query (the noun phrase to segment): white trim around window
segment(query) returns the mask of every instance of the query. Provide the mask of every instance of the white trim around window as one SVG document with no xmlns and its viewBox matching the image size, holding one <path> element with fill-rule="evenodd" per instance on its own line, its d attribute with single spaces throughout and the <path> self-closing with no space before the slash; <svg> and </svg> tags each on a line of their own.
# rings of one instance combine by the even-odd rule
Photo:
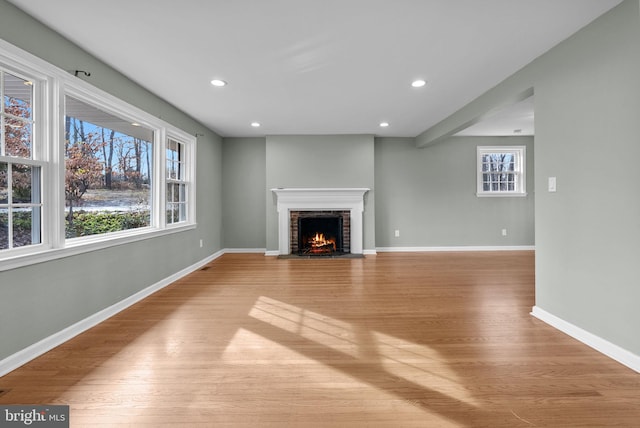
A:
<svg viewBox="0 0 640 428">
<path fill-rule="evenodd" d="M 195 228 L 196 224 L 195 190 L 196 138 L 188 133 L 79 79 L 59 68 L 0 39 L 0 68 L 29 79 L 34 82 L 33 114 L 34 118 L 32 159 L 20 163 L 34 164 L 41 167 L 42 215 L 41 242 L 33 245 L 0 251 L 0 271 L 6 270 L 121 244 L 152 238 Z M 69 239 L 65 239 L 65 96 L 71 96 L 109 113 L 153 131 L 153 172 L 150 225 L 145 227 Z M 181 180 L 184 190 L 184 204 L 185 214 L 181 221 L 168 224 L 166 220 L 167 197 L 166 192 L 165 155 L 168 138 L 180 142 L 183 156 L 182 162 L 183 174 Z M 11 158 L 18 163 L 22 158 Z"/>
<path fill-rule="evenodd" d="M 526 189 L 526 146 L 477 146 L 477 197 L 522 197 L 527 196 Z"/>
</svg>

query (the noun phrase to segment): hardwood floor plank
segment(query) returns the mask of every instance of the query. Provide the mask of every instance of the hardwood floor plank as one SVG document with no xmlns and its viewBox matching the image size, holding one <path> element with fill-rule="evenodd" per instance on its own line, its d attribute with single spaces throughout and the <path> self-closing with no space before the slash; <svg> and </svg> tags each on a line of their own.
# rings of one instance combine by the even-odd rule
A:
<svg viewBox="0 0 640 428">
<path fill-rule="evenodd" d="M 475 253 L 394 253 L 355 259 L 281 260 L 260 255 L 228 254 L 0 379 L 0 404 L 69 404 L 73 427 L 127 426 L 138 427 L 287 427 L 532 427 L 636 426 L 640 420 L 640 375 L 528 315 L 534 303 L 534 252 Z"/>
</svg>

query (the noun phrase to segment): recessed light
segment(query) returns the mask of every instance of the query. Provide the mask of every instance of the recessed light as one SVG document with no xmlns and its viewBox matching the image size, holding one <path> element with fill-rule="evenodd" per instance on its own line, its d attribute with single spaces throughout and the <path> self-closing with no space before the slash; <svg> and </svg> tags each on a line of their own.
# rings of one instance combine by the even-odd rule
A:
<svg viewBox="0 0 640 428">
<path fill-rule="evenodd" d="M 211 79 L 211 84 L 216 87 L 223 87 L 227 85 L 227 82 L 223 80 L 219 79 L 213 79 L 212 81 Z"/>
<path fill-rule="evenodd" d="M 389 123 L 387 122 L 382 122 L 378 125 L 381 127 L 388 127 L 389 125 Z"/>
<path fill-rule="evenodd" d="M 411 84 L 411 86 L 415 88 L 419 88 L 424 86 L 426 85 L 426 81 L 422 79 L 416 79 L 418 80 L 414 80 Z"/>
<path fill-rule="evenodd" d="M 261 126 L 262 125 L 258 122 L 253 122 L 252 121 L 251 126 L 256 128 Z"/>
</svg>

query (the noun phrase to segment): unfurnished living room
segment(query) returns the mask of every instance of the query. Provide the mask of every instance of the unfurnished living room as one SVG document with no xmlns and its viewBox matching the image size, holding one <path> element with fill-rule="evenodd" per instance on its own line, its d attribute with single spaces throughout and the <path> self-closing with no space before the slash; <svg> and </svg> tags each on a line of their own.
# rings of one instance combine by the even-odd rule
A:
<svg viewBox="0 0 640 428">
<path fill-rule="evenodd" d="M 637 185 L 640 181 L 640 0 L 271 0 L 134 0 L 0 0 L 0 381 L 0 426 L 146 427 L 634 427 L 640 424 L 640 199 Z"/>
</svg>

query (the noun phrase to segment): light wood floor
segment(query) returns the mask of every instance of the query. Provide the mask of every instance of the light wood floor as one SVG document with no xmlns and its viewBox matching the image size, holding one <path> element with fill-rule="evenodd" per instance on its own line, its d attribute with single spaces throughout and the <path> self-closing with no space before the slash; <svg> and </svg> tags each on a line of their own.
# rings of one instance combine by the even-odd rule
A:
<svg viewBox="0 0 640 428">
<path fill-rule="evenodd" d="M 281 260 L 260 255 L 227 255 L 52 351 L 0 379 L 0 404 L 70 404 L 72 427 L 442 427 L 573 427 L 640 426 L 640 375 L 529 316 L 534 300 L 534 252 L 484 253 L 428 253 L 382 254 L 361 259 Z"/>
</svg>

